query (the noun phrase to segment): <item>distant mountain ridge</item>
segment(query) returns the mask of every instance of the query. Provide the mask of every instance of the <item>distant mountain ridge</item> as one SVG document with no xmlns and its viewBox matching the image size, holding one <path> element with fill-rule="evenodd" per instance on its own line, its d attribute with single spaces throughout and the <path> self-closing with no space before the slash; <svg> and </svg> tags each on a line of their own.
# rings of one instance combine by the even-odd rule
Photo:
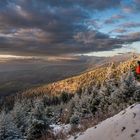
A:
<svg viewBox="0 0 140 140">
<path fill-rule="evenodd" d="M 64 92 L 68 93 L 73 94 L 80 91 L 81 90 L 86 87 L 90 87 L 91 84 L 100 84 L 106 80 L 110 75 L 110 71 L 112 71 L 114 76 L 117 78 L 121 75 L 131 69 L 129 68 L 132 68 L 133 70 L 136 65 L 136 63 L 139 58 L 137 55 L 135 58 L 133 57 L 130 59 L 120 62 L 111 63 L 101 66 L 97 67 L 96 69 L 90 70 L 78 76 L 76 76 L 63 80 L 49 84 L 41 86 L 27 90 L 22 93 L 23 96 L 29 96 L 27 97 L 34 96 L 39 96 L 43 94 L 54 95 L 58 95 Z"/>
</svg>

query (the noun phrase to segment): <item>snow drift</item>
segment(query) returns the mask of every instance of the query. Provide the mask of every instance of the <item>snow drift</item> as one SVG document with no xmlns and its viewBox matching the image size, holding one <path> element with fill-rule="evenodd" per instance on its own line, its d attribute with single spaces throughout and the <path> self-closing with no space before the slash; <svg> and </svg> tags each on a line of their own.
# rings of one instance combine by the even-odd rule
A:
<svg viewBox="0 0 140 140">
<path fill-rule="evenodd" d="M 75 140 L 140 140 L 140 104 L 136 104 L 138 105 L 133 105 L 127 108 L 127 109 L 122 111 L 118 114 L 102 122 L 96 126 L 93 127 L 86 130 L 82 135 L 74 137 L 72 137 L 68 140 L 73 140 L 77 137 L 79 137 Z"/>
</svg>

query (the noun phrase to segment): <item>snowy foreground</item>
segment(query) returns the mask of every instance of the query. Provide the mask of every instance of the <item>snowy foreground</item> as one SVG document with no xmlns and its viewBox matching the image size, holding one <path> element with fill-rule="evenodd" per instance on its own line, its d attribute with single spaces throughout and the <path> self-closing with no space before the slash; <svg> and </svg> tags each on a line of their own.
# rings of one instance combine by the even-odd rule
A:
<svg viewBox="0 0 140 140">
<path fill-rule="evenodd" d="M 79 137 L 75 140 L 140 140 L 140 104 L 136 104 L 138 105 L 133 105 L 127 108 L 126 110 L 122 111 L 118 114 L 102 122 L 96 126 L 88 129 L 82 134 L 76 137 Z M 68 139 L 70 140 L 74 140 L 74 137 L 72 137 Z"/>
</svg>

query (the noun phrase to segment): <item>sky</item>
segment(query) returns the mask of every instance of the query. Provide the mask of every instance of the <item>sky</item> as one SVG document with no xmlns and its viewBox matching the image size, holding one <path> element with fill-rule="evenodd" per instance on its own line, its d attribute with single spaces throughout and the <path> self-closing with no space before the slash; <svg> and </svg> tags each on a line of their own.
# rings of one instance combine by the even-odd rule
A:
<svg viewBox="0 0 140 140">
<path fill-rule="evenodd" d="M 110 56 L 114 55 L 118 53 L 123 53 L 131 51 L 136 52 L 140 52 L 140 0 L 0 0 L 0 56 L 28 56 L 67 56 L 86 55 L 93 56 L 91 55 L 104 56 Z"/>
</svg>

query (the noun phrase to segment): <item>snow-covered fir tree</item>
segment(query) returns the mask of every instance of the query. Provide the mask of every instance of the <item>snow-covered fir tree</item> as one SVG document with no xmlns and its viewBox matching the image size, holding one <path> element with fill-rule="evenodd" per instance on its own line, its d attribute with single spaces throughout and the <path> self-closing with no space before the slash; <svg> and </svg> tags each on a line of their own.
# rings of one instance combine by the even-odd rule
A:
<svg viewBox="0 0 140 140">
<path fill-rule="evenodd" d="M 22 134 L 18 128 L 17 127 L 13 120 L 13 117 L 10 113 L 6 114 L 3 110 L 0 114 L 0 140 L 22 140 L 23 138 Z"/>
</svg>

